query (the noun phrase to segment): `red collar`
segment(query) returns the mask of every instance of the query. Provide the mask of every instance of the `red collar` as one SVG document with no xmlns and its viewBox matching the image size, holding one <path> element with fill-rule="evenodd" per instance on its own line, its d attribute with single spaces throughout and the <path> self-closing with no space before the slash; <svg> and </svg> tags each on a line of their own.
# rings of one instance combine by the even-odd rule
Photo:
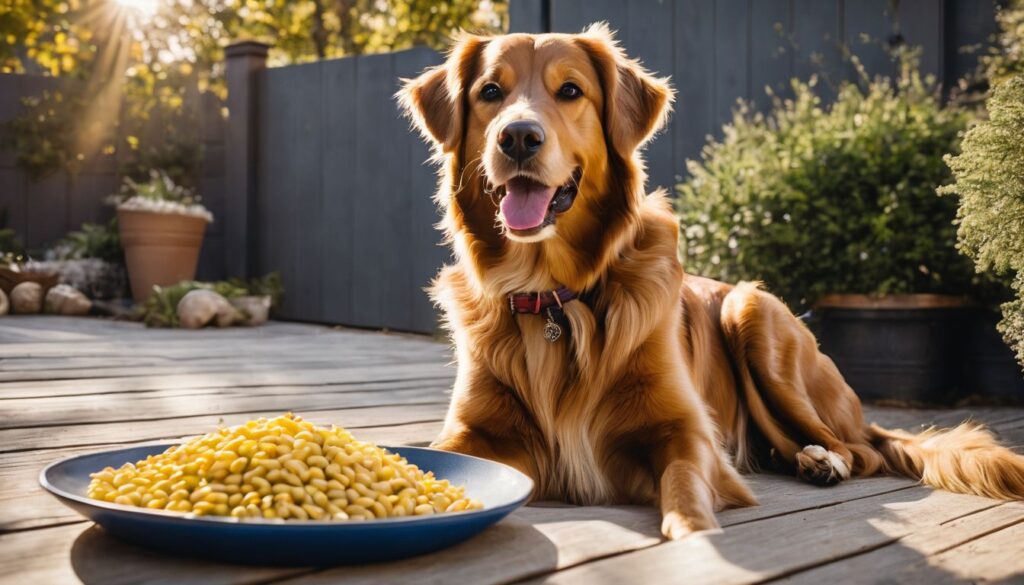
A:
<svg viewBox="0 0 1024 585">
<path fill-rule="evenodd" d="M 553 307 L 561 308 L 563 304 L 577 298 L 577 293 L 564 286 L 551 291 L 509 293 L 509 305 L 512 313 L 520 313 L 539 314 L 546 309 Z"/>
</svg>

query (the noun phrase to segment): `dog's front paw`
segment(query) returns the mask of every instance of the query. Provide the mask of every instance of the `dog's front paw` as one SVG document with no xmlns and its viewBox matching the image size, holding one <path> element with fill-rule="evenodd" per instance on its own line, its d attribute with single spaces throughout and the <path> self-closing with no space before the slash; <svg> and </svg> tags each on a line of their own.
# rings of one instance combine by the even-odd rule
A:
<svg viewBox="0 0 1024 585">
<path fill-rule="evenodd" d="M 718 525 L 716 521 L 704 522 L 694 518 L 688 517 L 676 511 L 666 513 L 663 517 L 661 528 L 662 533 L 668 540 L 680 540 L 694 533 L 718 529 Z"/>
<path fill-rule="evenodd" d="M 849 478 L 850 474 L 850 468 L 841 456 L 818 445 L 808 445 L 800 452 L 796 453 L 797 467 L 797 474 L 802 479 L 816 485 L 829 486 Z"/>
<path fill-rule="evenodd" d="M 679 540 L 691 534 L 695 531 L 691 526 L 689 521 L 681 514 L 677 512 L 670 512 L 664 515 L 661 527 L 662 534 L 668 539 L 673 540 Z"/>
</svg>

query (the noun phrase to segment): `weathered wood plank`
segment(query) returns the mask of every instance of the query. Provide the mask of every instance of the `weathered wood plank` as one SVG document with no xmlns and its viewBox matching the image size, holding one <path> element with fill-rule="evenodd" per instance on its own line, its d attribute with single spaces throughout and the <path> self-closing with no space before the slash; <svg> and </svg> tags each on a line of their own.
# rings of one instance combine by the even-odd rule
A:
<svg viewBox="0 0 1024 585">
<path fill-rule="evenodd" d="M 378 208 L 382 177 L 391 171 L 390 141 L 396 137 L 382 134 L 380 130 L 395 113 L 393 104 L 386 88 L 391 87 L 393 72 L 391 54 L 359 56 L 356 75 L 357 87 L 355 145 L 356 171 L 353 182 L 352 230 L 354 283 L 349 301 L 351 306 L 352 324 L 362 326 L 381 326 L 385 322 L 386 310 L 382 302 L 383 288 L 386 284 L 381 267 L 379 254 L 383 251 L 378 242 L 393 235 L 386 231 L 386 222 Z"/>
<path fill-rule="evenodd" d="M 675 1 L 662 2 L 625 2 L 627 28 L 623 31 L 625 35 L 624 41 L 631 57 L 640 60 L 646 68 L 658 77 L 664 77 L 673 75 L 673 53 L 665 45 L 665 40 L 672 37 L 673 14 L 675 7 Z M 682 162 L 675 159 L 671 132 L 666 130 L 654 137 L 645 149 L 644 157 L 649 170 L 648 183 L 648 192 L 658 187 L 665 188 L 671 193 L 681 173 Z"/>
<path fill-rule="evenodd" d="M 295 372 L 273 370 L 249 372 L 239 371 L 173 375 L 99 378 L 81 382 L 74 380 L 35 381 L 10 383 L 0 386 L 0 393 L 7 399 L 72 395 L 88 395 L 119 392 L 125 393 L 174 389 L 190 389 L 209 388 L 320 385 L 378 381 L 421 380 L 451 378 L 455 372 L 449 365 L 416 360 L 405 363 L 359 365 L 340 369 L 320 369 Z"/>
<path fill-rule="evenodd" d="M 983 563 L 976 563 L 973 557 L 979 541 L 991 535 L 999 541 L 1012 534 L 1014 529 L 1024 520 L 1024 504 L 1000 504 L 943 524 L 930 526 L 878 549 L 798 574 L 784 580 L 788 584 L 818 584 L 843 579 L 844 576 L 855 575 L 860 582 L 925 583 L 939 583 L 967 579 L 990 578 L 991 573 L 983 573 L 986 564 L 1005 565 L 1006 558 L 1021 558 L 1024 548 L 1018 531 L 1013 540 L 1000 543 L 998 559 L 983 559 Z M 1020 574 L 1021 566 L 1011 567 L 1001 578 Z M 967 564 L 962 562 L 963 557 L 971 558 Z M 952 562 L 942 562 L 946 558 L 956 559 Z M 982 544 L 983 549 L 991 548 Z M 953 554 L 944 555 L 948 550 Z"/>
<path fill-rule="evenodd" d="M 0 429 L 22 429 L 81 424 L 85 421 L 91 424 L 153 420 L 211 415 L 241 414 L 255 412 L 323 410 L 389 404 L 403 404 L 446 403 L 447 383 L 426 384 L 417 381 L 403 384 L 373 384 L 361 386 L 324 386 L 311 393 L 307 387 L 278 386 L 251 391 L 237 392 L 209 389 L 197 392 L 115 394 L 26 400 L 11 400 L 0 402 Z"/>
<path fill-rule="evenodd" d="M 509 4 L 509 33 L 540 33 L 547 32 L 548 22 L 548 15 L 545 10 L 546 0 L 515 0 Z"/>
<path fill-rule="evenodd" d="M 839 82 L 845 77 L 839 46 L 841 39 L 841 23 L 840 0 L 794 0 L 793 11 L 794 18 L 793 31 L 796 46 L 794 64 L 794 75 L 805 82 L 815 75 L 819 80 L 817 92 L 826 101 L 832 101 Z"/>
<path fill-rule="evenodd" d="M 1019 521 L 1015 525 L 967 542 L 957 547 L 940 553 L 924 562 L 919 560 L 912 568 L 920 569 L 912 573 L 908 571 L 909 582 L 927 583 L 926 579 L 922 578 L 929 569 L 943 572 L 959 582 L 967 580 L 1005 583 L 1020 582 L 1024 577 L 1024 566 L 1020 563 L 1024 555 L 1024 524 Z"/>
<path fill-rule="evenodd" d="M 0 535 L 0 565 L 5 569 L 0 574 L 0 584 L 22 585 L 28 580 L 34 583 L 180 583 L 210 584 L 217 583 L 245 584 L 266 583 L 268 579 L 278 578 L 302 573 L 309 569 L 285 569 L 244 567 L 175 558 L 116 540 L 104 534 L 102 530 L 86 523 L 78 523 L 73 525 Z"/>
<path fill-rule="evenodd" d="M 944 65 L 943 42 L 944 32 L 943 13 L 946 0 L 900 0 L 898 20 L 901 33 L 908 45 L 921 47 L 920 67 L 922 72 L 933 75 L 941 82 Z"/>
<path fill-rule="evenodd" d="M 676 114 L 671 132 L 673 137 L 675 159 L 680 162 L 690 159 L 698 159 L 707 137 L 716 133 L 715 119 L 715 94 L 713 80 L 715 68 L 713 51 L 716 11 L 716 2 L 712 0 L 677 0 L 675 4 L 673 26 L 675 33 L 673 67 L 672 75 L 677 89 Z"/>
<path fill-rule="evenodd" d="M 547 576 L 543 582 L 575 583 L 599 580 L 606 582 L 656 582 L 670 575 L 690 583 L 750 583 L 776 578 L 886 545 L 916 531 L 946 522 L 992 505 L 991 499 L 937 492 L 921 486 L 897 492 L 744 524 L 726 529 L 719 533 L 703 534 L 586 564 Z"/>
<path fill-rule="evenodd" d="M 362 195 L 352 187 L 356 171 L 352 137 L 356 135 L 356 59 L 335 59 L 322 62 L 322 113 L 324 122 L 323 151 L 320 155 L 321 169 L 323 217 L 319 220 L 331 227 L 321 241 L 321 254 L 317 259 L 321 264 L 321 306 L 323 319 L 329 322 L 342 323 L 351 322 L 353 316 L 350 301 L 354 284 L 353 274 L 354 238 L 353 211 L 354 199 Z"/>
<path fill-rule="evenodd" d="M 448 249 L 442 242 L 442 236 L 435 226 L 441 218 L 433 197 L 437 182 L 435 166 L 430 162 L 431 150 L 424 142 L 414 139 L 409 149 L 407 185 L 403 191 L 409 210 L 408 232 L 411 242 L 408 250 L 411 261 L 408 266 L 411 290 L 410 301 L 412 330 L 428 332 L 438 330 L 438 315 L 425 290 L 437 274 L 440 268 L 450 257 Z M 442 55 L 425 47 L 395 54 L 396 76 L 414 78 L 426 68 L 443 62 Z"/>
<path fill-rule="evenodd" d="M 792 23 L 789 8 L 790 0 L 759 0 L 750 4 L 750 99 L 760 110 L 765 111 L 772 103 L 766 89 L 770 88 L 777 96 L 788 96 L 789 80 L 792 75 L 793 59 L 793 48 L 791 42 Z"/>
<path fill-rule="evenodd" d="M 857 57 L 870 77 L 878 75 L 891 76 L 895 73 L 895 67 L 887 51 L 890 38 L 894 32 L 894 26 L 897 16 L 889 11 L 892 4 L 889 0 L 861 0 L 857 2 L 843 2 L 844 17 L 843 22 L 844 28 L 842 40 L 852 54 Z M 851 63 L 847 69 L 846 76 L 851 79 L 858 79 Z"/>
<path fill-rule="evenodd" d="M 268 410 L 252 409 L 241 412 L 150 420 L 126 420 L 102 423 L 36 427 L 0 430 L 0 453 L 37 449 L 91 445 L 119 444 L 125 441 L 151 440 L 183 433 L 204 433 L 223 420 L 227 424 L 237 424 L 258 416 L 275 416 L 291 407 L 287 406 Z M 383 397 L 362 398 L 363 405 L 352 402 L 334 404 L 326 408 L 307 408 L 296 411 L 314 420 L 321 420 L 314 413 L 322 411 L 332 412 L 345 409 L 356 408 L 351 414 L 334 422 L 343 426 L 355 428 L 372 425 L 375 409 L 393 408 L 417 417 L 411 420 L 440 420 L 447 405 L 445 399 L 437 398 L 432 400 L 416 397 L 403 399 Z M 432 415 L 426 416 L 413 407 L 431 408 Z"/>
<path fill-rule="evenodd" d="M 714 39 L 715 72 L 714 76 L 715 96 L 714 125 L 716 129 L 731 121 L 738 99 L 745 99 L 749 97 L 749 30 L 750 18 L 747 0 L 717 0 L 715 7 L 716 13 Z"/>
</svg>

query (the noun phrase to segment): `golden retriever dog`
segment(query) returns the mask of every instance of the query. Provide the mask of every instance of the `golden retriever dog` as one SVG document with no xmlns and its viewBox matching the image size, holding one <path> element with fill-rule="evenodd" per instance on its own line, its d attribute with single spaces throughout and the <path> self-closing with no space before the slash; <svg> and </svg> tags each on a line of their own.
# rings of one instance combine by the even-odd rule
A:
<svg viewBox="0 0 1024 585">
<path fill-rule="evenodd" d="M 536 484 L 534 499 L 560 499 L 579 504 L 654 503 L 661 506 L 664 536 L 675 539 L 716 526 L 716 510 L 757 503 L 739 472 L 769 467 L 788 471 L 812 483 L 830 485 L 852 477 L 893 471 L 948 490 L 1009 499 L 1024 498 L 1024 458 L 998 445 L 987 431 L 970 425 L 915 435 L 865 425 L 859 400 L 828 357 L 819 352 L 815 338 L 781 301 L 748 282 L 733 286 L 685 274 L 677 252 L 679 226 L 664 192 L 646 193 L 641 147 L 664 125 L 674 97 L 669 85 L 626 57 L 605 25 L 595 25 L 580 34 L 460 36 L 445 63 L 407 81 L 397 97 L 415 125 L 433 145 L 442 170 L 437 199 L 456 262 L 442 269 L 431 290 L 454 340 L 458 369 L 450 409 L 435 447 L 501 461 L 529 475 Z"/>
</svg>

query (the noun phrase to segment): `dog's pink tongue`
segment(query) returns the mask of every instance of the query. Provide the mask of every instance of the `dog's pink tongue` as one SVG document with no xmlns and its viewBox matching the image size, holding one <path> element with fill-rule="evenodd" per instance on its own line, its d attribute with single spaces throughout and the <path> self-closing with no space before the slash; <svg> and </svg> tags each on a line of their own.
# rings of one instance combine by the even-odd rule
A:
<svg viewBox="0 0 1024 585">
<path fill-rule="evenodd" d="M 548 187 L 535 181 L 522 177 L 516 177 L 508 182 L 505 187 L 506 195 L 501 201 L 500 207 L 504 222 L 508 228 L 516 230 L 527 230 L 535 228 L 543 223 L 552 199 L 556 191 L 556 187 Z"/>
</svg>

